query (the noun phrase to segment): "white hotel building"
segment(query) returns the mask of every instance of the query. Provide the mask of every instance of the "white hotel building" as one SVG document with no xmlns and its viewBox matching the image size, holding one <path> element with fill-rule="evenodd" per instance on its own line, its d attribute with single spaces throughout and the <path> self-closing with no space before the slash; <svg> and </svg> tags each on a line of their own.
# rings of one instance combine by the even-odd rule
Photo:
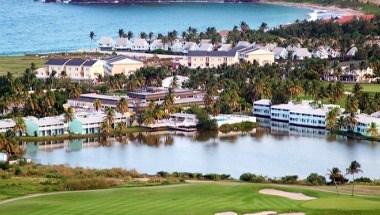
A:
<svg viewBox="0 0 380 215">
<path fill-rule="evenodd" d="M 309 127 L 324 128 L 326 127 L 326 116 L 328 112 L 332 109 L 336 107 L 341 108 L 336 105 L 323 105 L 320 107 L 313 106 L 310 101 L 304 101 L 300 103 L 294 103 L 290 102 L 286 104 L 271 105 L 270 100 L 259 100 L 254 102 L 253 110 L 253 114 L 257 116 L 268 117 L 272 119 L 270 120 L 275 120 L 279 121 L 286 122 L 292 125 L 305 126 Z M 342 108 L 342 112 L 344 111 Z"/>
</svg>

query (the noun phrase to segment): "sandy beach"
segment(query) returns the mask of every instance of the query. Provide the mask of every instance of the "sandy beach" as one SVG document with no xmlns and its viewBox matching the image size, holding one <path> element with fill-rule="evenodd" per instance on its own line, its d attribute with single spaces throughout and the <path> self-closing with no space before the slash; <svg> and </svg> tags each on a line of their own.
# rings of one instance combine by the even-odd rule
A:
<svg viewBox="0 0 380 215">
<path fill-rule="evenodd" d="M 280 1 L 264 0 L 260 0 L 261 3 L 272 4 L 286 6 L 302 8 L 309 9 L 313 11 L 309 14 L 309 21 L 313 21 L 319 19 L 325 19 L 338 18 L 344 16 L 363 16 L 364 14 L 363 12 L 349 8 L 341 8 L 337 6 L 331 5 L 332 6 L 327 6 L 309 3 L 297 3 Z"/>
</svg>

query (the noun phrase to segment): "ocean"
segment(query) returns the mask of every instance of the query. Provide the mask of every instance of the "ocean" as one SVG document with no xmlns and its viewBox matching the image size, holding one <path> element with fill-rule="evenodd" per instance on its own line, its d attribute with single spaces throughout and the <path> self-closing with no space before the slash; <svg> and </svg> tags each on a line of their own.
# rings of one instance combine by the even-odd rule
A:
<svg viewBox="0 0 380 215">
<path fill-rule="evenodd" d="M 118 36 L 118 31 L 121 27 L 125 32 L 132 30 L 137 37 L 141 31 L 159 33 L 165 33 L 172 30 L 177 30 L 179 34 L 190 26 L 195 27 L 199 31 L 204 30 L 208 27 L 215 27 L 219 30 L 231 29 L 242 21 L 247 22 L 252 28 L 256 28 L 264 21 L 271 27 L 291 23 L 298 19 L 307 19 L 312 11 L 308 9 L 257 3 L 170 3 L 148 4 L 112 5 L 81 5 L 46 3 L 30 0 L 0 0 L 0 55 L 16 55 L 81 50 L 90 48 L 91 43 L 88 35 L 90 31 L 94 31 L 98 39 L 102 36 L 111 36 L 115 38 Z"/>
</svg>

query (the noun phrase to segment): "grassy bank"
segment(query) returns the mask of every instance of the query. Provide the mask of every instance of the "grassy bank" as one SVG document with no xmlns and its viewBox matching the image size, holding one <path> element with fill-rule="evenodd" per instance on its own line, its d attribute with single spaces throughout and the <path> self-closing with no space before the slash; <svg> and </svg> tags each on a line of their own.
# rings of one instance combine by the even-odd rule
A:
<svg viewBox="0 0 380 215">
<path fill-rule="evenodd" d="M 13 74 L 15 76 L 20 76 L 25 70 L 25 68 L 29 68 L 32 62 L 33 64 L 34 62 L 37 68 L 42 66 L 46 61 L 46 59 L 38 56 L 0 56 L 0 75 L 5 75 L 9 72 Z"/>
<path fill-rule="evenodd" d="M 18 200 L 0 205 L 0 214 L 5 215 L 10 214 L 15 215 L 32 214 L 36 215 L 43 214 L 54 214 L 58 215 L 73 214 L 99 214 L 148 215 L 177 214 L 210 215 L 216 212 L 227 211 L 235 211 L 241 214 L 244 213 L 268 210 L 275 210 L 279 212 L 305 212 L 309 214 L 376 214 L 380 213 L 380 196 L 368 197 L 353 197 L 344 195 L 338 196 L 333 193 L 323 192 L 295 186 L 278 186 L 263 184 L 234 183 L 224 182 L 216 183 L 205 182 L 201 183 L 195 183 L 166 186 L 142 187 L 123 187 L 115 189 L 110 189 L 94 191 L 60 193 L 44 196 L 40 196 Z M 302 192 L 318 199 L 307 202 L 291 200 L 286 198 L 265 195 L 257 193 L 262 189 L 271 187 L 294 192 Z"/>
</svg>

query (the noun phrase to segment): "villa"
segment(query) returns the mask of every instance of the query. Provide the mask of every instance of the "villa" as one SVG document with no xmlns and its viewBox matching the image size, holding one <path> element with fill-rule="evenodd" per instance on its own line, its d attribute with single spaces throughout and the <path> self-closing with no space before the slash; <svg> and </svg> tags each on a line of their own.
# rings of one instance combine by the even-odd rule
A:
<svg viewBox="0 0 380 215">
<path fill-rule="evenodd" d="M 139 51 L 148 51 L 149 49 L 149 43 L 145 40 L 147 39 L 140 38 L 138 38 L 134 40 L 132 46 L 132 50 Z"/>
<path fill-rule="evenodd" d="M 98 40 L 98 45 L 101 51 L 111 51 L 113 48 L 114 42 L 112 38 L 113 37 L 101 37 L 99 41 Z"/>
<path fill-rule="evenodd" d="M 150 45 L 150 47 L 149 45 L 151 51 L 158 50 L 168 50 L 169 48 L 169 47 L 167 43 L 165 44 L 163 43 L 161 39 L 155 39 L 157 40 L 153 40 L 153 41 Z"/>
<path fill-rule="evenodd" d="M 134 59 L 130 58 L 126 56 L 118 55 L 120 56 L 116 56 L 105 59 L 104 69 L 105 75 L 109 75 L 123 74 L 127 76 L 128 76 L 144 66 L 144 62 Z"/>
<path fill-rule="evenodd" d="M 170 50 L 173 52 L 179 53 L 184 52 L 183 44 L 180 40 L 176 39 L 177 40 L 173 41 L 171 47 L 170 45 Z"/>
<path fill-rule="evenodd" d="M 131 50 L 132 48 L 132 42 L 127 38 L 120 37 L 122 38 L 116 38 L 115 49 L 117 51 L 124 51 Z"/>
<path fill-rule="evenodd" d="M 63 135 L 67 129 L 67 126 L 62 115 L 61 116 L 57 116 L 40 118 L 39 119 L 33 116 L 25 117 L 24 119 L 26 127 L 26 134 L 29 136 L 50 136 Z"/>
</svg>

